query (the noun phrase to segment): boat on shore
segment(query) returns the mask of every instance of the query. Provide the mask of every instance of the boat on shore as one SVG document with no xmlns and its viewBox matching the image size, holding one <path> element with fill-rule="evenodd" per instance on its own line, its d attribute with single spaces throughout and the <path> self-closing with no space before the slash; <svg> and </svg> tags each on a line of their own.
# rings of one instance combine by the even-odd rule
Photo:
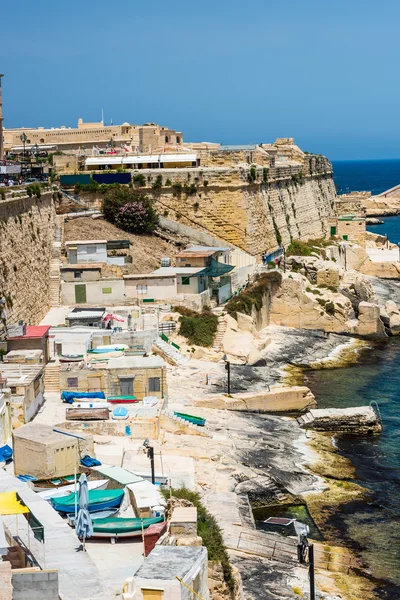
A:
<svg viewBox="0 0 400 600">
<path fill-rule="evenodd" d="M 142 535 L 142 529 L 145 530 L 151 525 L 163 522 L 165 517 L 135 518 L 115 518 L 92 519 L 93 529 L 93 537 L 98 538 L 121 538 L 134 537 Z"/>
<path fill-rule="evenodd" d="M 69 495 L 75 491 L 75 485 L 77 486 L 78 484 L 74 482 L 73 484 L 67 485 L 58 490 L 50 489 L 38 492 L 38 495 L 42 498 L 49 501 L 53 498 L 57 498 Z M 105 490 L 109 483 L 109 479 L 100 480 L 88 481 L 88 487 L 89 491 L 94 490 Z"/>
<path fill-rule="evenodd" d="M 120 506 L 124 496 L 124 490 L 119 489 L 115 490 L 89 490 L 89 498 L 88 509 L 90 513 L 119 507 Z M 51 503 L 54 509 L 61 513 L 72 513 L 77 501 L 78 492 L 65 496 L 52 498 Z"/>
<path fill-rule="evenodd" d="M 140 401 L 134 396 L 124 395 L 126 396 L 113 396 L 107 397 L 107 402 L 113 404 L 125 404 L 136 403 Z"/>
</svg>

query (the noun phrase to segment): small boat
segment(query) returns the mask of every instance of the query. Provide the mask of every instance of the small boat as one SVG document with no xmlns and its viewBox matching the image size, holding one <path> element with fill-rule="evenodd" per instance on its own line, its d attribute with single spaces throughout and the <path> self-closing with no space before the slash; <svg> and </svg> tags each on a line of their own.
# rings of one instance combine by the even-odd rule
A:
<svg viewBox="0 0 400 600">
<path fill-rule="evenodd" d="M 114 509 L 99 511 L 91 513 L 91 517 L 92 521 L 95 519 L 104 519 L 109 518 L 116 514 L 117 513 L 119 509 L 117 508 L 115 509 Z M 67 515 L 67 519 L 68 523 L 71 527 L 75 527 L 75 514 L 74 512 L 72 513 L 68 513 Z M 79 506 L 78 504 L 78 508 L 79 510 Z"/>
<path fill-rule="evenodd" d="M 50 489 L 55 490 L 69 485 L 74 482 L 74 475 L 69 475 L 71 476 L 66 476 L 62 477 L 43 480 L 31 480 L 34 482 L 33 486 L 33 490 L 36 492 L 40 492 L 45 491 Z"/>
<path fill-rule="evenodd" d="M 124 496 L 124 490 L 117 489 L 119 490 L 89 490 L 89 500 L 88 509 L 90 513 L 109 509 L 119 507 Z M 51 499 L 51 503 L 54 509 L 62 513 L 69 513 L 73 512 L 75 504 L 77 500 L 78 492 L 72 493 L 66 496 L 53 498 Z"/>
<path fill-rule="evenodd" d="M 104 409 L 109 409 L 109 411 L 112 407 L 111 403 L 110 403 L 103 401 L 96 401 L 96 400 L 92 402 L 87 401 L 83 401 L 75 402 L 69 406 L 72 408 L 83 408 L 88 409 L 93 408 L 97 409 L 101 408 Z"/>
<path fill-rule="evenodd" d="M 206 422 L 206 419 L 196 416 L 178 412 L 174 411 L 174 415 L 177 417 L 187 421 L 193 424 L 199 425 L 200 426 L 204 426 Z"/>
<path fill-rule="evenodd" d="M 112 412 L 112 418 L 116 420 L 125 420 L 129 417 L 129 413 L 128 409 L 123 406 L 117 406 Z"/>
<path fill-rule="evenodd" d="M 100 420 L 109 420 L 109 408 L 96 408 L 92 407 L 84 408 L 76 408 L 72 407 L 66 409 L 66 419 L 69 420 L 87 421 Z"/>
<path fill-rule="evenodd" d="M 69 355 L 61 355 L 59 358 L 59 362 L 63 363 L 72 362 L 80 362 L 84 360 L 84 356 L 83 355 L 75 354 L 71 354 Z"/>
<path fill-rule="evenodd" d="M 112 404 L 119 404 L 136 403 L 140 401 L 134 396 L 126 395 L 124 396 L 113 396 L 107 397 L 107 402 L 111 403 Z"/>
<path fill-rule="evenodd" d="M 66 496 L 75 491 L 75 482 L 74 484 L 67 485 L 58 490 L 50 489 L 39 492 L 38 491 L 38 495 L 42 498 L 49 501 L 53 498 L 58 498 L 64 496 Z M 88 481 L 88 490 L 105 490 L 109 483 L 109 479 L 100 480 Z"/>
<path fill-rule="evenodd" d="M 161 517 L 144 518 L 115 518 L 92 519 L 93 529 L 93 537 L 112 538 L 122 538 L 140 536 L 142 533 L 142 526 L 145 530 L 151 525 L 163 522 L 165 518 Z"/>
</svg>

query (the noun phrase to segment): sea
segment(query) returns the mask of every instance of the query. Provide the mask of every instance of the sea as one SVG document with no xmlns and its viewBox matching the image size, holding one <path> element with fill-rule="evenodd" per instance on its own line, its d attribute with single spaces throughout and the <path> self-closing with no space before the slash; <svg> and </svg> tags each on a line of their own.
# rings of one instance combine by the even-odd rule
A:
<svg viewBox="0 0 400 600">
<path fill-rule="evenodd" d="M 359 363 L 353 366 L 331 370 L 310 370 L 305 373 L 306 382 L 316 396 L 320 408 L 365 405 L 375 401 L 378 405 L 383 423 L 383 433 L 378 436 L 350 436 L 338 437 L 335 442 L 340 452 L 352 461 L 356 470 L 356 482 L 369 491 L 366 500 L 346 503 L 338 510 L 331 523 L 336 527 L 339 536 L 358 551 L 366 571 L 378 580 L 376 598 L 400 600 L 400 338 L 393 337 L 382 343 L 373 343 L 361 353 Z M 339 192 L 366 190 L 376 194 L 400 183 L 400 160 L 376 160 L 372 161 L 337 161 L 333 163 L 336 186 Z M 384 224 L 367 228 L 372 231 L 387 234 L 391 242 L 400 242 L 400 216 L 383 218 Z"/>
</svg>

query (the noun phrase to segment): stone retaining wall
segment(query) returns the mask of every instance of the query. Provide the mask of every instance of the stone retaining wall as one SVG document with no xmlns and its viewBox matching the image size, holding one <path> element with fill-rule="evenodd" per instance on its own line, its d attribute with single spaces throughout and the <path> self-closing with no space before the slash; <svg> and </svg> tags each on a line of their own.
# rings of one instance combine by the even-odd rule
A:
<svg viewBox="0 0 400 600">
<path fill-rule="evenodd" d="M 316 405 L 315 399 L 309 388 L 302 386 L 295 386 L 293 387 L 281 387 L 273 388 L 269 391 L 250 393 L 237 393 L 230 396 L 213 396 L 215 397 L 199 400 L 194 402 L 195 406 L 226 410 L 254 412 L 289 412 L 302 410 L 309 406 Z"/>
<path fill-rule="evenodd" d="M 6 303 L 5 314 L 0 322 L 0 336 L 4 333 L 5 325 L 4 316 L 8 324 L 13 324 L 20 320 L 32 325 L 38 324 L 48 311 L 50 304 L 49 294 L 50 268 L 55 221 L 55 211 L 52 193 L 48 192 L 42 194 L 41 198 L 31 197 L 16 198 L 0 201 L 0 298 L 4 298 Z"/>
</svg>

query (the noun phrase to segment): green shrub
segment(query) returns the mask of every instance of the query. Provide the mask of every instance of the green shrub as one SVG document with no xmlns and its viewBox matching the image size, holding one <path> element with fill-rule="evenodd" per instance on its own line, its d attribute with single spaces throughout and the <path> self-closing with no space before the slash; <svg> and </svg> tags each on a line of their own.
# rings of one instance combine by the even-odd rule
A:
<svg viewBox="0 0 400 600">
<path fill-rule="evenodd" d="M 263 183 L 265 184 L 269 183 L 268 182 L 269 169 L 265 167 L 263 169 Z"/>
<path fill-rule="evenodd" d="M 310 256 L 312 253 L 311 249 L 308 244 L 299 240 L 293 240 L 289 245 L 286 252 L 286 256 Z"/>
<path fill-rule="evenodd" d="M 4 189 L 2 187 L 0 190 L 0 196 L 2 200 L 5 200 L 6 194 Z"/>
<path fill-rule="evenodd" d="M 226 306 L 227 311 L 233 318 L 237 318 L 237 312 L 251 315 L 254 306 L 257 311 L 262 309 L 264 297 L 269 294 L 272 290 L 280 285 L 282 280 L 282 276 L 278 271 L 274 270 L 261 276 L 252 285 L 229 300 Z"/>
<path fill-rule="evenodd" d="M 142 187 L 146 185 L 146 180 L 144 175 L 140 173 L 135 175 L 132 178 L 133 185 L 136 187 Z"/>
<path fill-rule="evenodd" d="M 192 185 L 185 185 L 184 187 L 184 191 L 188 196 L 195 195 L 197 191 L 197 188 L 195 183 L 190 184 Z"/>
<path fill-rule="evenodd" d="M 222 532 L 215 518 L 204 506 L 201 501 L 200 495 L 185 488 L 171 490 L 173 497 L 190 501 L 197 509 L 197 534 L 202 538 L 203 544 L 208 550 L 208 561 L 216 561 L 220 562 L 223 570 L 224 579 L 232 595 L 235 590 L 235 583 L 230 562 L 229 557 L 223 542 Z M 163 490 L 165 498 L 169 499 L 169 490 Z"/>
<path fill-rule="evenodd" d="M 248 176 L 248 181 L 249 183 L 253 183 L 255 182 L 257 178 L 257 174 L 255 165 L 251 165 Z"/>
<path fill-rule="evenodd" d="M 325 303 L 325 311 L 330 315 L 334 315 L 335 313 L 335 306 L 333 302 L 332 301 Z"/>
<path fill-rule="evenodd" d="M 179 333 L 188 340 L 190 344 L 206 347 L 212 346 L 218 325 L 218 317 L 211 312 L 206 310 L 201 313 L 198 313 L 184 307 L 174 307 L 174 311 L 182 315 L 179 320 L 180 324 L 180 328 Z"/>
<path fill-rule="evenodd" d="M 267 268 L 270 270 L 275 269 L 276 265 L 274 261 L 268 261 Z"/>
<path fill-rule="evenodd" d="M 168 178 L 167 179 L 165 183 L 165 186 L 171 186 L 172 184 L 171 180 Z"/>
<path fill-rule="evenodd" d="M 160 175 L 158 175 L 152 185 L 152 188 L 155 189 L 160 189 L 162 186 L 162 176 Z"/>
<path fill-rule="evenodd" d="M 204 188 L 205 187 L 208 187 L 209 183 L 206 179 L 203 183 Z"/>
<path fill-rule="evenodd" d="M 176 182 L 172 184 L 172 187 L 174 191 L 177 195 L 180 195 L 182 192 L 182 187 L 183 187 L 181 182 Z"/>
</svg>

